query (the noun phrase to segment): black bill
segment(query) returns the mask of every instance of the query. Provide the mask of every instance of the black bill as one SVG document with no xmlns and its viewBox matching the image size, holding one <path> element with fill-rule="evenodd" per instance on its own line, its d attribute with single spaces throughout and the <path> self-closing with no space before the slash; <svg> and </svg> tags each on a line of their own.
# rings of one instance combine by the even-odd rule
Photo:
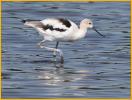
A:
<svg viewBox="0 0 132 100">
<path fill-rule="evenodd" d="M 103 35 L 98 31 L 97 30 L 94 26 L 92 29 L 97 32 L 100 36 L 105 37 L 105 35 Z"/>
</svg>

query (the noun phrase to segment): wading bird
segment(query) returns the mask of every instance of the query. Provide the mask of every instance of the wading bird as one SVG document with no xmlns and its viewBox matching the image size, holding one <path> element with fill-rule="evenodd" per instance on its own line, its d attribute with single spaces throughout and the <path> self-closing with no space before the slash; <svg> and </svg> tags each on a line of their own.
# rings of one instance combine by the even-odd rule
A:
<svg viewBox="0 0 132 100">
<path fill-rule="evenodd" d="M 40 20 L 23 20 L 21 21 L 25 24 L 24 25 L 34 28 L 39 32 L 42 37 L 43 35 L 43 40 L 37 44 L 41 47 L 39 48 L 44 48 L 48 50 L 53 52 L 54 57 L 56 57 L 56 53 L 58 52 L 61 58 L 61 64 L 65 63 L 64 62 L 63 57 L 63 52 L 59 49 L 58 48 L 59 42 L 71 42 L 84 38 L 86 36 L 87 30 L 88 29 L 90 28 L 94 30 L 100 35 L 104 37 L 105 36 L 100 33 L 100 31 L 99 33 L 93 25 L 93 22 L 89 19 L 85 19 L 80 22 L 80 26 L 78 27 L 75 23 L 70 20 L 65 19 L 61 18 L 46 18 L 48 19 Z M 55 48 L 51 48 L 44 45 L 44 43 L 47 41 L 54 41 L 56 42 L 56 46 Z"/>
</svg>

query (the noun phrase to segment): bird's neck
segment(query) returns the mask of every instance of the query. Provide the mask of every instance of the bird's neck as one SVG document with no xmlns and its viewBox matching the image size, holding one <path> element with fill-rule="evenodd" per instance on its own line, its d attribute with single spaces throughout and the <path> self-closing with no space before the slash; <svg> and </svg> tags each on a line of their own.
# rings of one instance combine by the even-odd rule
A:
<svg viewBox="0 0 132 100">
<path fill-rule="evenodd" d="M 87 28 L 80 27 L 77 33 L 76 34 L 76 39 L 80 39 L 85 37 L 87 32 Z"/>
</svg>

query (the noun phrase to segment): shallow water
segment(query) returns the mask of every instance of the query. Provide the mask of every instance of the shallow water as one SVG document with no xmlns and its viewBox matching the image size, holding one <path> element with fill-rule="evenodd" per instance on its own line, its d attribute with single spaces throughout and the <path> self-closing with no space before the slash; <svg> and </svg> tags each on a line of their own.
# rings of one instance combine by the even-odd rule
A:
<svg viewBox="0 0 132 100">
<path fill-rule="evenodd" d="M 123 98 L 129 97 L 130 93 L 129 91 L 130 89 L 130 16 L 129 11 L 130 13 L 129 3 L 118 3 L 120 2 L 108 3 L 103 2 L 97 3 L 55 3 L 45 2 L 41 3 L 35 2 L 34 3 L 30 2 L 12 3 L 5 2 L 1 4 L 3 9 L 2 16 L 2 53 L 3 58 L 2 61 L 2 76 L 3 80 L 2 85 L 2 97 L 7 98 L 36 98 L 59 97 L 69 97 L 102 98 L 108 98 L 112 97 Z M 37 32 L 30 28 L 25 27 L 20 21 L 22 19 L 43 19 L 48 17 L 64 17 L 73 20 L 75 23 L 79 24 L 80 21 L 85 18 L 91 18 L 94 22 L 94 24 L 100 32 L 107 36 L 104 38 L 101 37 L 93 31 L 89 29 L 87 36 L 83 39 L 74 43 L 70 43 L 66 42 L 60 43 L 59 48 L 63 50 L 65 63 L 63 68 L 55 68 L 60 65 L 57 58 L 57 65 L 53 60 L 52 53 L 47 51 L 43 49 L 38 48 L 36 44 L 42 39 Z M 55 47 L 55 43 L 51 42 L 46 44 L 51 47 Z"/>
</svg>

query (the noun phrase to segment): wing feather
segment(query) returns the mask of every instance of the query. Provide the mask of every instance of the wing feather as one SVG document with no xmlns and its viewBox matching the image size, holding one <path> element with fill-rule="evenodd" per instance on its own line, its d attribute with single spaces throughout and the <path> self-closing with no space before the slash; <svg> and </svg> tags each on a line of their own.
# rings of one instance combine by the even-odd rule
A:
<svg viewBox="0 0 132 100">
<path fill-rule="evenodd" d="M 57 19 L 49 18 L 50 19 L 45 19 L 41 21 L 44 25 L 49 25 L 53 26 L 53 28 L 65 29 L 65 30 L 69 28 L 67 27 Z"/>
</svg>

